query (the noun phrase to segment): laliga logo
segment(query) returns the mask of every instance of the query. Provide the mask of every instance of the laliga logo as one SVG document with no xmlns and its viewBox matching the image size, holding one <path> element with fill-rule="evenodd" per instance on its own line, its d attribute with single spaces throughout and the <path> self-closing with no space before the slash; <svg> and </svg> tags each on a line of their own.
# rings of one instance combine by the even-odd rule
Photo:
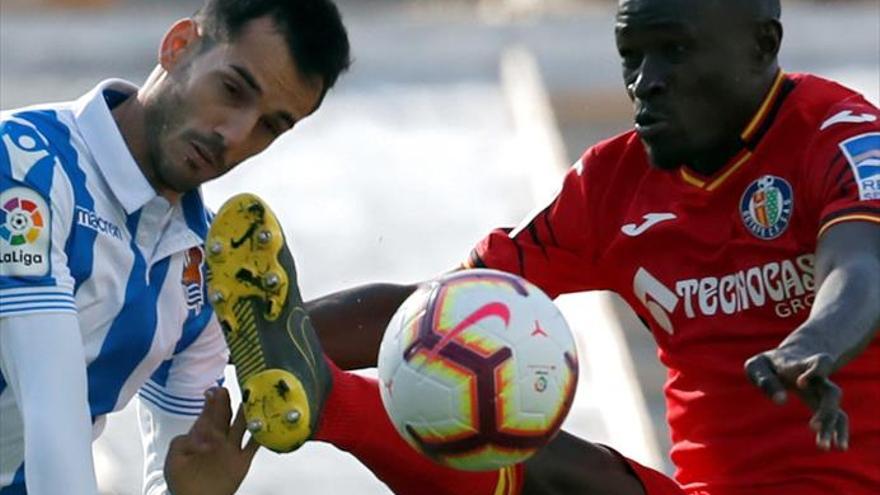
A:
<svg viewBox="0 0 880 495">
<path fill-rule="evenodd" d="M 0 208 L 0 238 L 11 246 L 22 247 L 36 242 L 44 226 L 44 220 L 39 208 L 35 202 L 15 196 L 9 199 Z M 31 253 L 21 249 L 10 251 L 4 251 L 0 257 L 0 262 L 7 263 L 14 263 L 28 266 L 43 263 L 43 256 L 39 253 Z"/>
<path fill-rule="evenodd" d="M 13 246 L 35 242 L 44 226 L 42 215 L 34 202 L 17 197 L 13 197 L 0 207 L 0 237 Z"/>
</svg>

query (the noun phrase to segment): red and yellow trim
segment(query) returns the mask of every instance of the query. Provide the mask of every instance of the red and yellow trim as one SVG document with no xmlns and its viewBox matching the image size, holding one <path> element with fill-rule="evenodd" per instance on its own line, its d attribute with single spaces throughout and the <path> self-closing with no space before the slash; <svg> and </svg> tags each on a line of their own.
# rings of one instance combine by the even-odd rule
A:
<svg viewBox="0 0 880 495">
<path fill-rule="evenodd" d="M 704 180 L 688 172 L 687 168 L 679 168 L 681 177 L 688 183 L 694 186 L 711 192 L 718 188 L 718 187 L 752 158 L 752 151 L 745 150 L 740 153 L 736 159 L 732 161 L 733 164 L 726 167 L 718 177 L 711 181 Z"/>
<path fill-rule="evenodd" d="M 709 191 L 713 191 L 719 187 L 724 181 L 738 170 L 752 158 L 752 151 L 745 151 L 733 164 L 716 179 L 709 184 L 706 188 Z"/>
<path fill-rule="evenodd" d="M 518 495 L 521 493 L 523 481 L 523 469 L 521 464 L 517 464 L 517 465 L 506 467 L 499 470 L 499 478 L 493 495 Z"/>
<path fill-rule="evenodd" d="M 824 224 L 820 229 L 817 238 L 821 238 L 826 231 L 835 225 L 846 222 L 859 221 L 865 221 L 880 224 L 880 215 L 874 215 L 867 213 L 854 213 L 856 214 L 845 215 L 834 219 Z"/>
<path fill-rule="evenodd" d="M 711 179 L 704 179 L 690 172 L 684 167 L 679 169 L 682 179 L 689 184 L 696 187 L 710 192 L 715 190 L 719 187 L 731 176 L 750 160 L 752 152 L 745 148 Z M 785 76 L 784 72 L 779 70 L 770 90 L 756 113 L 740 136 L 744 144 L 751 141 L 769 116 L 774 105 L 781 93 Z"/>
<path fill-rule="evenodd" d="M 773 104 L 779 95 L 785 78 L 784 72 L 779 70 L 771 88 L 758 111 L 740 136 L 744 142 L 748 142 L 753 138 L 755 134 L 769 114 Z"/>
<path fill-rule="evenodd" d="M 706 181 L 702 180 L 691 174 L 683 167 L 679 169 L 681 177 L 688 183 L 698 188 L 704 188 L 706 184 Z"/>
</svg>

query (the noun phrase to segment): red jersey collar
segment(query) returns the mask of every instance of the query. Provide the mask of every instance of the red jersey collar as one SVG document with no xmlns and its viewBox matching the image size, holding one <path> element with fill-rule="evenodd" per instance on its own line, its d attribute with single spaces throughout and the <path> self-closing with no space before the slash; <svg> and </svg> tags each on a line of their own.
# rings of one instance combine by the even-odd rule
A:
<svg viewBox="0 0 880 495">
<path fill-rule="evenodd" d="M 773 83 L 764 100 L 756 113 L 740 135 L 742 149 L 722 168 L 710 176 L 703 176 L 684 167 L 679 168 L 679 175 L 686 183 L 709 192 L 716 190 L 731 176 L 743 167 L 750 159 L 756 146 L 769 129 L 773 122 L 785 98 L 793 90 L 794 82 L 787 77 L 783 71 L 779 70 Z"/>
</svg>

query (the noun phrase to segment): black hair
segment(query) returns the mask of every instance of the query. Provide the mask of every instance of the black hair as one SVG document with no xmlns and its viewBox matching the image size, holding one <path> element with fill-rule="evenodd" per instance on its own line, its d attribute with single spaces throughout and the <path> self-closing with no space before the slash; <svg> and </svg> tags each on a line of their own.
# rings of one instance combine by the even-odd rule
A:
<svg viewBox="0 0 880 495">
<path fill-rule="evenodd" d="M 218 41 L 234 41 L 248 23 L 255 19 L 269 16 L 285 39 L 289 50 L 299 70 L 306 76 L 318 76 L 322 79 L 324 95 L 335 84 L 339 76 L 348 69 L 351 64 L 348 35 L 337 6 L 330 0 L 208 0 L 194 16 L 207 38 Z"/>
<path fill-rule="evenodd" d="M 756 13 L 760 18 L 774 20 L 779 20 L 781 17 L 781 7 L 780 0 L 757 0 L 757 6 Z"/>
</svg>

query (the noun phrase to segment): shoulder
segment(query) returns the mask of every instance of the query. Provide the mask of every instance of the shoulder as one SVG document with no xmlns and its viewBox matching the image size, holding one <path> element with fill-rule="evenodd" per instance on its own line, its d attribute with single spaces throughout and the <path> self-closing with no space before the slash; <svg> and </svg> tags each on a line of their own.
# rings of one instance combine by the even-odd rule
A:
<svg viewBox="0 0 880 495">
<path fill-rule="evenodd" d="M 611 197 L 616 194 L 609 194 L 612 190 L 618 193 L 635 187 L 638 182 L 651 168 L 643 145 L 636 132 L 631 130 L 602 141 L 586 150 L 571 173 L 576 173 L 577 178 L 584 195 L 597 199 L 601 197 Z"/>
<path fill-rule="evenodd" d="M 605 163 L 616 163 L 634 154 L 644 153 L 643 145 L 634 130 L 630 130 L 598 142 L 586 150 L 582 156 L 582 160 L 590 160 Z"/>
<path fill-rule="evenodd" d="M 589 177 L 591 181 L 599 180 L 603 177 L 609 178 L 620 173 L 625 173 L 631 168 L 642 167 L 647 164 L 647 160 L 644 148 L 635 131 L 630 130 L 599 142 L 584 151 L 575 168 L 579 175 Z"/>
<path fill-rule="evenodd" d="M 74 159 L 76 155 L 76 127 L 72 113 L 66 105 L 46 106 L 37 106 L 0 113 L 0 146 L 5 152 L 0 157 L 6 166 L 29 168 L 43 160 L 56 159 L 62 162 Z M 17 170 L 22 173 L 27 170 Z"/>
<path fill-rule="evenodd" d="M 835 127 L 844 127 L 859 124 L 876 122 L 879 113 L 877 108 L 873 105 L 860 93 L 837 82 L 808 74 L 793 74 L 789 76 L 796 84 L 792 96 L 792 108 L 801 119 L 817 133 L 825 131 Z"/>
<path fill-rule="evenodd" d="M 63 105 L 33 107 L 0 113 L 0 181 L 7 192 L 12 189 L 26 188 L 38 194 L 50 204 L 67 204 L 71 202 L 70 179 L 67 175 L 65 164 L 76 163 L 77 157 L 74 142 L 71 136 L 75 129 L 72 113 Z"/>
</svg>

